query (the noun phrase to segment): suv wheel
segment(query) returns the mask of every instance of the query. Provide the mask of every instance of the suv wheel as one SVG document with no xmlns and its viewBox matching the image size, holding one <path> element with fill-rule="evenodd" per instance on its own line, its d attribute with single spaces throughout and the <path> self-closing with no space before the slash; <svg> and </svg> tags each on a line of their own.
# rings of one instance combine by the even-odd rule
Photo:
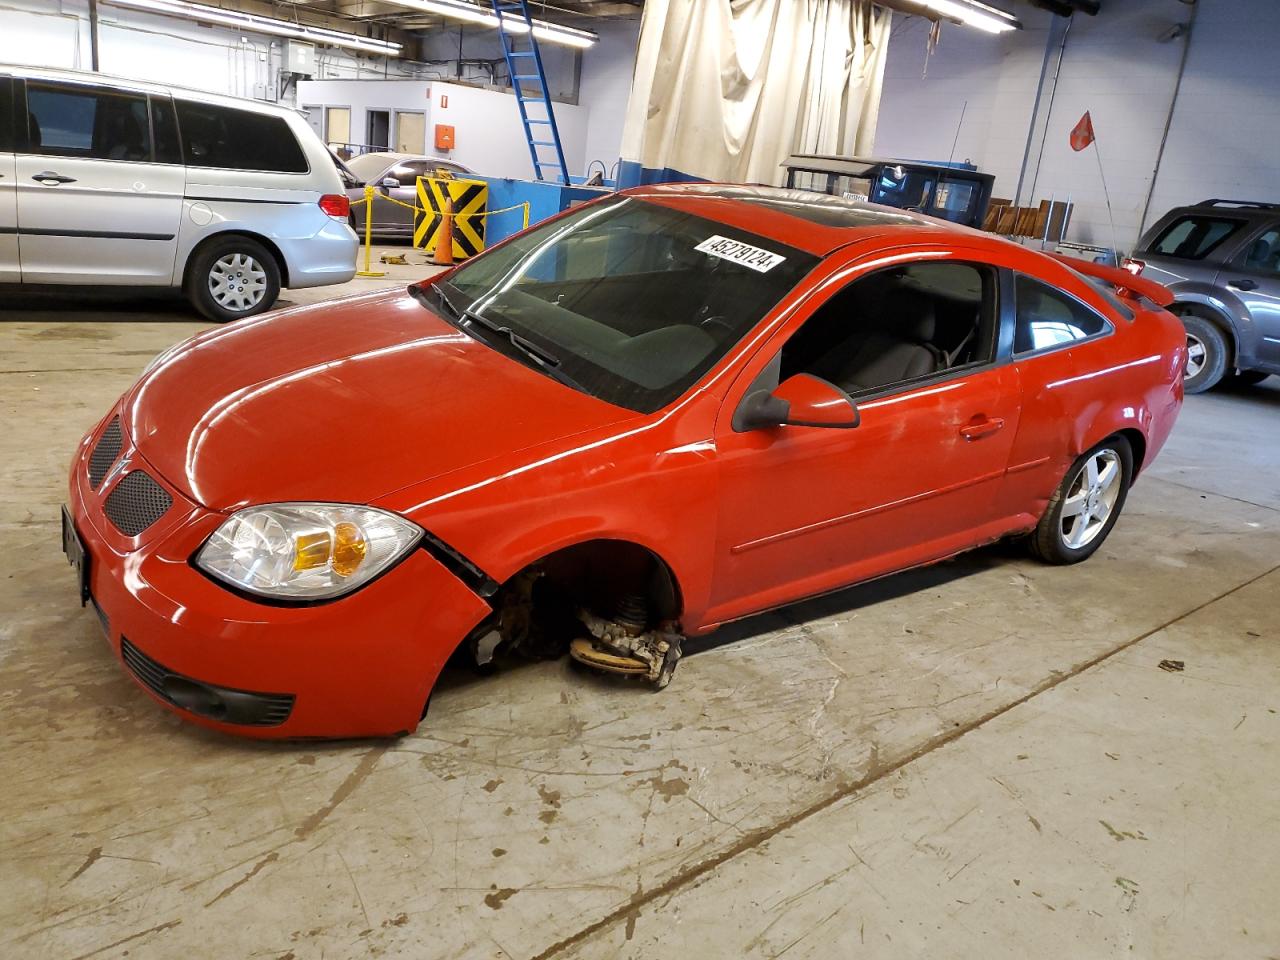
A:
<svg viewBox="0 0 1280 960">
<path fill-rule="evenodd" d="M 274 305 L 280 291 L 281 281 L 279 268 L 273 255 L 261 244 L 247 237 L 232 236 L 213 240 L 198 251 L 188 268 L 186 295 L 198 312 L 213 322 L 223 323 L 251 316 L 265 311 Z"/>
<path fill-rule="evenodd" d="M 1188 355 L 1184 381 L 1184 391 L 1189 394 L 1201 393 L 1215 386 L 1223 377 L 1227 370 L 1228 345 L 1220 329 L 1211 322 L 1195 314 L 1182 314 L 1181 319 L 1185 329 Z"/>
</svg>

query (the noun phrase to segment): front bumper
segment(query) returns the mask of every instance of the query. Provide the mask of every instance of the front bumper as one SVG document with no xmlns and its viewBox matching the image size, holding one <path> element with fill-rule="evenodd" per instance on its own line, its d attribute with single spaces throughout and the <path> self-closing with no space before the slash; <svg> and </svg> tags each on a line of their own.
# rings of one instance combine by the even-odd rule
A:
<svg viewBox="0 0 1280 960">
<path fill-rule="evenodd" d="M 189 559 L 226 516 L 192 503 L 148 465 L 125 437 L 120 459 L 128 459 L 128 467 L 91 488 L 88 475 L 89 455 L 105 421 L 82 444 L 72 464 L 68 506 L 72 521 L 89 557 L 88 590 L 104 621 L 110 648 L 139 686 L 162 705 L 201 725 L 231 733 L 270 738 L 383 736 L 413 731 L 421 716 L 429 693 L 448 656 L 491 607 L 424 550 L 416 550 L 385 575 L 340 600 L 312 606 L 271 605 L 232 593 L 197 570 Z M 122 477 L 143 469 L 172 497 L 172 507 L 136 537 L 125 536 L 106 515 L 103 504 Z"/>
</svg>

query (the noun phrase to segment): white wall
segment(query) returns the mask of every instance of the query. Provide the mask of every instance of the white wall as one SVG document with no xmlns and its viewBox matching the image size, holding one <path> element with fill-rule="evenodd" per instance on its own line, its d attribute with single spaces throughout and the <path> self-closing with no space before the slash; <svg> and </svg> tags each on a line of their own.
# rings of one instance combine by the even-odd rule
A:
<svg viewBox="0 0 1280 960">
<path fill-rule="evenodd" d="M 635 65 L 640 23 L 640 18 L 605 22 L 594 27 L 600 38 L 598 43 L 583 53 L 579 101 L 589 109 L 584 151 L 586 164 L 597 159 L 603 163 L 608 175 L 619 158 L 622 135 Z"/>
<path fill-rule="evenodd" d="M 1181 0 L 1108 0 L 1098 17 L 1077 15 L 1069 23 L 1024 5 L 1016 10 L 1027 29 L 997 37 L 945 23 L 940 45 L 924 71 L 925 23 L 915 18 L 900 20 L 891 42 L 875 150 L 884 155 L 946 160 L 950 156 L 963 100 L 969 102 L 954 155 L 996 175 L 995 195 L 1012 198 L 1019 182 L 1042 64 L 1049 50 L 1049 70 L 1033 136 L 1021 203 L 1070 194 L 1077 204 L 1068 239 L 1110 246 L 1112 236 L 1094 150 L 1076 153 L 1068 146 L 1069 132 L 1086 110 L 1091 111 L 1111 198 L 1119 244 L 1124 249 L 1136 240 L 1147 194 L 1152 185 L 1160 139 L 1171 103 L 1184 39 L 1162 42 L 1157 37 L 1191 13 Z M 1280 46 L 1280 5 L 1271 0 L 1201 0 L 1183 87 L 1147 224 L 1173 205 L 1215 194 L 1245 193 L 1256 199 L 1280 199 L 1280 114 L 1273 104 L 1280 76 L 1275 50 Z M 1063 29 L 1067 31 L 1055 93 L 1052 80 Z"/>
<path fill-rule="evenodd" d="M 434 124 L 452 124 L 455 128 L 456 148 L 447 156 L 485 175 L 528 179 L 533 177 L 533 168 L 513 94 L 437 81 L 325 80 L 298 82 L 298 104 L 309 106 L 350 106 L 353 136 L 363 136 L 367 109 L 411 109 L 426 112 L 427 152 L 433 152 Z M 557 102 L 554 110 L 571 175 L 579 175 L 584 167 L 584 149 L 588 117 L 587 107 Z M 544 149 L 540 156 L 550 156 L 552 151 Z"/>
<path fill-rule="evenodd" d="M 1280 4 L 1272 0 L 1218 0 L 1214 4 L 1202 0 L 1171 130 L 1154 193 L 1148 223 L 1170 207 L 1212 196 L 1280 202 Z"/>
</svg>

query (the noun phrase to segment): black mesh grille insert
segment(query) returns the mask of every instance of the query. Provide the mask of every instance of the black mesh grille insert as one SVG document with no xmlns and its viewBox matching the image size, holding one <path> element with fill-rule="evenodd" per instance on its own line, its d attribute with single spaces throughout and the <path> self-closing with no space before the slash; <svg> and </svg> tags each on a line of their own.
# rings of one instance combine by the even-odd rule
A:
<svg viewBox="0 0 1280 960">
<path fill-rule="evenodd" d="M 144 471 L 134 471 L 125 475 L 110 492 L 105 501 L 105 513 L 120 532 L 131 537 L 137 536 L 167 512 L 172 504 L 171 496 Z"/>
<path fill-rule="evenodd" d="M 119 417 L 114 417 L 103 432 L 90 457 L 88 472 L 91 489 L 97 489 L 111 466 L 119 456 L 122 445 L 122 436 Z"/>
<path fill-rule="evenodd" d="M 285 722 L 291 713 L 296 698 L 291 694 L 259 693 L 220 687 L 202 682 L 170 670 L 148 656 L 122 637 L 121 653 L 124 664 L 137 679 L 164 701 L 197 714 L 230 723 L 251 726 L 276 726 Z"/>
</svg>

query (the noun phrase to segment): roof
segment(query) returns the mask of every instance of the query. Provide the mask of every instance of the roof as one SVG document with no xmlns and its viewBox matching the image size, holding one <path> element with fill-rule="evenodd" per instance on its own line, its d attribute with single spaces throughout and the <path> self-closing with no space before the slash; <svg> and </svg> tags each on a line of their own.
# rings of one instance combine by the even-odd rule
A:
<svg viewBox="0 0 1280 960">
<path fill-rule="evenodd" d="M 111 86 L 135 92 L 160 96 L 171 94 L 184 99 L 254 111 L 278 116 L 299 115 L 298 111 L 289 106 L 251 99 L 235 97 L 167 84 L 161 84 L 84 71 L 45 68 L 20 65 L 0 64 L 0 76 L 13 76 L 29 79 Z"/>
<path fill-rule="evenodd" d="M 855 201 L 810 191 L 763 186 L 698 183 L 674 183 L 643 186 L 624 191 L 627 195 L 636 196 L 673 206 L 765 236 L 779 240 L 799 249 L 823 256 L 848 243 L 892 232 L 918 231 L 929 236 L 950 235 L 957 237 L 990 236 L 960 225 L 892 207 Z"/>
<path fill-rule="evenodd" d="M 952 176 L 974 179 L 994 180 L 994 176 L 980 172 L 967 165 L 896 158 L 874 157 L 850 157 L 816 154 L 792 154 L 782 166 L 787 167 L 858 176 L 866 173 L 874 166 L 898 166 L 910 169 L 936 171 Z"/>
</svg>

